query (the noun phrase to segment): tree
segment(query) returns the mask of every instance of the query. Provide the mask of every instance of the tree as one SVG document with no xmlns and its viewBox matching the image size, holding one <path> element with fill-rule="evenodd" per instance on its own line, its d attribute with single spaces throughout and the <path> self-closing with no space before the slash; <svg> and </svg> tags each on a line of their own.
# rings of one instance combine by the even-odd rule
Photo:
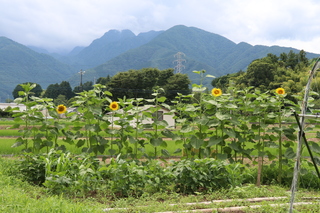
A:
<svg viewBox="0 0 320 213">
<path fill-rule="evenodd" d="M 57 83 L 55 84 L 50 84 L 47 88 L 44 94 L 42 95 L 47 98 L 51 98 L 54 99 L 58 97 L 59 93 L 59 84 Z"/>
<path fill-rule="evenodd" d="M 172 73 L 175 71 L 172 69 L 161 70 L 154 68 L 146 68 L 139 70 L 131 70 L 124 72 L 120 72 L 112 77 L 107 85 L 108 89 L 113 95 L 114 99 L 126 97 L 129 98 L 153 98 L 152 94 L 154 89 L 160 87 L 165 89 L 170 97 L 178 95 L 175 91 L 188 91 L 190 81 L 187 75 L 179 75 Z"/>
<path fill-rule="evenodd" d="M 59 95 L 64 95 L 67 100 L 68 100 L 73 97 L 74 97 L 74 94 L 71 87 L 69 82 L 65 81 L 62 81 L 59 86 Z"/>
<path fill-rule="evenodd" d="M 287 60 L 286 64 L 286 67 L 290 67 L 293 71 L 294 70 L 296 66 L 299 62 L 298 57 L 297 53 L 296 55 L 291 49 L 290 52 L 289 51 Z"/>
<path fill-rule="evenodd" d="M 106 77 L 102 77 L 98 78 L 96 84 L 106 85 L 110 82 L 111 78 L 109 75 Z"/>
<path fill-rule="evenodd" d="M 36 84 L 36 85 L 31 91 L 31 96 L 40 97 L 40 96 L 42 92 L 42 88 L 40 84 Z M 23 89 L 20 84 L 18 84 L 13 91 L 12 94 L 14 98 L 15 99 L 19 97 L 19 91 L 23 91 Z M 27 82 L 25 83 L 22 84 L 33 84 L 35 83 Z"/>
<path fill-rule="evenodd" d="M 78 93 L 84 91 L 88 91 L 93 89 L 93 83 L 92 81 L 88 81 L 83 84 L 81 85 L 83 86 L 76 86 L 73 91 L 73 93 Z"/>
<path fill-rule="evenodd" d="M 62 94 L 58 95 L 58 97 L 54 100 L 54 104 L 57 105 L 64 104 L 62 105 L 68 106 L 69 105 L 68 100 L 69 99 L 66 99 L 65 95 L 60 95 Z"/>
<path fill-rule="evenodd" d="M 189 78 L 186 74 L 177 73 L 169 77 L 166 84 L 163 88 L 164 88 L 166 94 L 164 95 L 166 96 L 168 100 L 174 100 L 174 99 L 177 95 L 177 93 L 182 93 L 180 94 L 186 95 L 190 93 L 191 92 L 189 88 L 189 86 L 191 82 Z"/>
<path fill-rule="evenodd" d="M 251 63 L 248 67 L 246 75 L 247 77 L 248 82 L 248 86 L 252 86 L 259 87 L 264 89 L 268 88 L 270 83 L 274 80 L 274 73 L 273 73 L 276 67 L 274 64 L 266 62 L 265 61 L 260 59 L 261 60 L 256 60 Z"/>
</svg>

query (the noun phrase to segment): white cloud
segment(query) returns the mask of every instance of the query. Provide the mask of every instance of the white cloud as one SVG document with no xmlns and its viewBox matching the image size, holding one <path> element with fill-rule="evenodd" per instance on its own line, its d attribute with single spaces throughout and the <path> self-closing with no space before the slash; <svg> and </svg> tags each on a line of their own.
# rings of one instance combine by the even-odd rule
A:
<svg viewBox="0 0 320 213">
<path fill-rule="evenodd" d="M 42 46 L 51 50 L 65 48 L 70 49 L 75 46 L 88 45 L 95 39 L 101 36 L 110 29 L 129 29 L 136 33 L 152 30 L 165 30 L 175 25 L 181 24 L 200 28 L 213 33 L 219 34 L 237 43 L 243 41 L 252 44 L 258 44 L 288 46 L 312 52 L 320 53 L 314 42 L 320 42 L 320 21 L 317 16 L 320 9 L 320 2 L 313 0 L 267 0 L 204 0 L 200 1 L 194 0 L 138 0 L 134 1 L 128 0 L 67 0 L 0 0 L 0 35 L 5 36 L 26 45 Z"/>
</svg>

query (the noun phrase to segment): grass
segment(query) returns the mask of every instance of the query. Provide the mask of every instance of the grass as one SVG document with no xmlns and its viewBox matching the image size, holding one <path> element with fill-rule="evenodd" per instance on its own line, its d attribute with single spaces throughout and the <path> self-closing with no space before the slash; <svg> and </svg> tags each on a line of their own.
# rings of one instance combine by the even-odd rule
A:
<svg viewBox="0 0 320 213">
<path fill-rule="evenodd" d="M 238 206 L 263 205 L 263 207 L 249 210 L 247 208 L 244 212 L 287 212 L 288 206 L 280 207 L 279 206 L 273 207 L 268 206 L 268 204 L 288 204 L 290 196 L 289 189 L 275 185 L 258 187 L 252 184 L 234 188 L 221 190 L 206 194 L 188 195 L 182 195 L 175 193 L 168 193 L 164 192 L 160 193 L 150 194 L 145 193 L 139 198 L 130 197 L 118 199 L 110 199 L 107 197 L 99 198 L 99 203 L 95 197 L 77 198 L 69 198 L 62 195 L 58 196 L 48 194 L 44 188 L 33 186 L 21 181 L 16 177 L 8 175 L 8 171 L 14 166 L 14 159 L 0 158 L 0 212 L 8 212 L 23 213 L 27 212 L 38 213 L 69 212 L 78 213 L 91 212 L 96 213 L 108 208 L 110 213 L 119 212 L 153 212 L 176 211 L 199 209 L 200 208 L 211 209 L 224 208 Z M 319 207 L 320 195 L 319 191 L 311 191 L 301 190 L 297 195 L 296 202 L 312 202 L 312 204 L 300 206 L 294 208 L 300 212 L 320 212 Z M 255 198 L 258 197 L 285 197 L 275 201 L 264 201 L 260 203 L 252 203 L 245 199 L 250 198 Z M 230 199 L 232 201 L 224 202 L 210 202 L 207 204 L 200 202 L 218 200 L 225 200 Z M 303 198 L 308 196 L 308 200 Z M 186 203 L 196 203 L 192 205 Z"/>
<path fill-rule="evenodd" d="M 11 136 L 2 136 L 3 138 L 0 137 L 0 146 L 1 144 L 0 154 L 19 154 L 23 148 L 22 146 L 13 148 L 11 147 L 15 142 L 16 138 L 5 138 L 8 137 L 13 137 Z M 173 154 L 178 148 L 183 149 L 183 144 L 176 144 L 175 141 L 169 140 L 166 141 L 168 147 L 159 147 L 158 150 L 158 156 L 161 156 L 161 149 L 166 149 L 171 155 L 172 156 L 180 156 L 182 155 L 181 151 L 180 153 Z M 61 139 L 59 139 L 58 142 L 59 145 L 65 145 L 67 149 L 68 150 L 73 153 L 78 154 L 82 153 L 81 148 L 76 147 L 75 145 L 71 145 L 65 142 Z M 152 155 L 154 154 L 154 150 L 152 145 L 148 144 L 145 146 L 146 152 L 148 154 Z M 265 148 L 265 151 L 270 151 L 273 155 L 277 155 L 278 154 L 276 149 L 274 148 Z M 302 155 L 306 157 L 309 157 L 308 149 L 304 148 L 303 151 Z M 246 143 L 246 148 L 251 149 L 249 148 L 254 148 L 255 143 Z M 255 148 L 253 152 L 252 151 L 252 156 L 257 156 L 258 152 Z M 292 147 L 295 152 L 296 150 L 296 142 Z M 106 150 L 105 155 L 109 155 L 109 151 L 108 153 Z M 47 151 L 44 149 L 42 149 L 42 153 L 43 152 Z M 0 135 L 1 137 L 1 133 L 3 130 L 0 131 Z M 114 148 L 116 147 L 115 145 Z"/>
<path fill-rule="evenodd" d="M 104 205 L 98 203 L 93 201 L 89 201 L 83 200 L 80 203 L 76 200 L 71 200 L 62 196 L 51 196 L 47 194 L 44 188 L 32 186 L 12 176 L 4 175 L 8 172 L 7 170 L 14 165 L 12 159 L 6 159 L 0 158 L 0 212 L 7 212 L 24 213 L 28 212 L 32 213 L 55 212 L 77 212 L 81 213 L 94 212 L 100 212 Z"/>
</svg>

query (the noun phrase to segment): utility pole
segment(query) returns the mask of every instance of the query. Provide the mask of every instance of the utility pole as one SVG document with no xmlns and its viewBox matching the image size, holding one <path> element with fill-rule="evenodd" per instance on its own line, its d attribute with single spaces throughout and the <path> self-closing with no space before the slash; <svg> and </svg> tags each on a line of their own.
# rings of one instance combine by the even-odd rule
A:
<svg viewBox="0 0 320 213">
<path fill-rule="evenodd" d="M 177 73 L 181 73 L 182 71 L 185 67 L 182 63 L 187 61 L 181 57 L 185 57 L 185 54 L 183 52 L 179 52 L 175 54 L 174 57 L 178 59 L 173 61 L 174 65 L 176 62 L 176 66 L 174 68 L 176 72 Z"/>
<path fill-rule="evenodd" d="M 82 80 L 82 75 L 86 72 L 81 70 L 83 69 L 81 69 L 79 73 L 80 75 L 80 85 L 81 93 L 83 91 Z"/>
</svg>

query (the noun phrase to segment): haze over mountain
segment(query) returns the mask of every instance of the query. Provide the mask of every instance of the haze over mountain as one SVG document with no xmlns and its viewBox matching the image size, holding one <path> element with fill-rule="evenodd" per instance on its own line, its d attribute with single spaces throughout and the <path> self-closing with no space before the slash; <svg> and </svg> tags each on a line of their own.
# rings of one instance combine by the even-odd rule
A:
<svg viewBox="0 0 320 213">
<path fill-rule="evenodd" d="M 68 65 L 62 63 L 49 55 L 36 52 L 25 46 L 11 40 L 5 37 L 0 37 L 0 74 L 1 78 L 0 83 L 0 96 L 2 103 L 7 98 L 11 98 L 13 90 L 17 84 L 28 82 L 32 82 L 39 83 L 42 87 L 46 88 L 50 84 L 62 81 L 69 78 L 72 74 L 72 68 Z"/>
<path fill-rule="evenodd" d="M 73 49 L 73 50 L 69 56 L 59 58 L 60 60 L 69 64 L 79 70 L 82 69 L 88 69 L 99 65 L 107 61 L 120 54 L 129 50 L 140 46 L 148 42 L 155 37 L 163 31 L 151 31 L 147 33 L 141 33 L 136 36 L 134 33 L 129 30 L 124 30 L 120 31 L 116 30 L 111 30 L 106 33 L 100 38 L 93 41 L 88 47 L 82 48 L 77 47 Z M 78 53 L 74 53 L 78 51 Z"/>
<path fill-rule="evenodd" d="M 161 70 L 169 68 L 174 68 L 178 59 L 175 55 L 179 52 L 181 53 L 182 73 L 187 73 L 193 82 L 199 82 L 199 76 L 191 72 L 194 70 L 206 70 L 209 75 L 219 76 L 244 70 L 254 59 L 265 57 L 269 52 L 278 55 L 283 52 L 288 53 L 291 49 L 297 54 L 300 50 L 288 47 L 253 45 L 242 42 L 238 44 L 222 36 L 193 27 L 188 27 L 181 25 L 177 25 L 165 31 L 152 31 L 136 35 L 129 30 L 118 31 L 116 30 L 111 30 L 105 33 L 102 37 L 95 40 L 87 47 L 77 47 L 66 56 L 52 54 L 54 57 L 47 54 L 35 52 L 36 51 L 45 52 L 45 50 L 33 47 L 29 48 L 4 37 L 0 37 L 0 69 L 1 77 L 0 96 L 3 101 L 10 96 L 15 86 L 28 81 L 39 83 L 44 89 L 50 84 L 59 83 L 64 80 L 70 81 L 72 86 L 78 85 L 80 77 L 78 73 L 81 69 L 86 71 L 83 77 L 83 82 L 88 81 L 92 81 L 100 77 L 112 76 L 120 71 L 126 71 L 130 69 L 140 69 L 148 67 L 155 67 Z M 319 54 L 307 53 L 307 58 L 314 58 L 319 56 Z M 211 79 L 208 79 L 205 84 L 209 85 Z"/>
</svg>

